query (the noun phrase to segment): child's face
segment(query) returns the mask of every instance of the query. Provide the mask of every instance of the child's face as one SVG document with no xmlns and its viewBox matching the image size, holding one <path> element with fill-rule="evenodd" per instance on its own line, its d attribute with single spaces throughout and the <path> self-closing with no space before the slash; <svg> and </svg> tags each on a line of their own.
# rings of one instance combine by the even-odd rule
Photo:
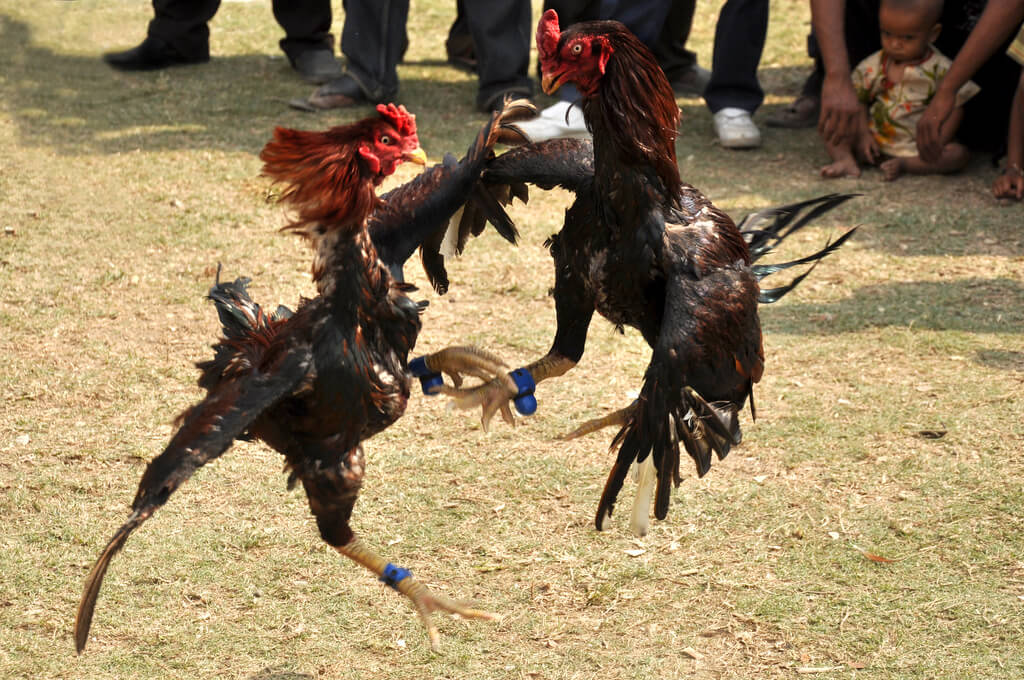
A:
<svg viewBox="0 0 1024 680">
<path fill-rule="evenodd" d="M 906 62 L 921 59 L 925 54 L 930 43 L 938 36 L 940 25 L 931 22 L 927 16 L 904 10 L 892 8 L 883 3 L 879 11 L 879 19 L 882 49 L 888 57 L 897 62 Z"/>
</svg>

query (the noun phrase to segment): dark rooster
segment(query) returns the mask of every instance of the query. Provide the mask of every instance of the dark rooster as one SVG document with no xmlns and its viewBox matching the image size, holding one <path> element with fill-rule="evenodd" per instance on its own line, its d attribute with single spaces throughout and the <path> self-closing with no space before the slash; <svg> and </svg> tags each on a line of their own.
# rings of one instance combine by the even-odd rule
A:
<svg viewBox="0 0 1024 680">
<path fill-rule="evenodd" d="M 88 576 L 75 623 L 75 646 L 80 653 L 87 641 L 98 592 L 111 558 L 122 548 L 129 535 L 156 511 L 198 468 L 223 454 L 236 438 L 259 439 L 284 455 L 291 485 L 301 482 L 323 539 L 337 551 L 369 569 L 383 581 L 411 599 L 427 627 L 432 646 L 438 647 L 438 633 L 429 616 L 437 609 L 475 618 L 494 617 L 433 593 L 402 569 L 390 564 L 354 535 L 349 522 L 363 479 L 366 463 L 361 443 L 390 425 L 403 414 L 409 395 L 408 357 L 420 329 L 419 305 L 406 296 L 407 286 L 396 284 L 378 255 L 366 229 L 367 216 L 381 205 L 374 188 L 403 161 L 426 162 L 416 135 L 415 120 L 402 107 L 378 106 L 379 116 L 319 133 L 278 128 L 261 154 L 265 174 L 285 186 L 280 198 L 294 207 L 296 218 L 286 228 L 308 238 L 314 249 L 313 276 L 319 295 L 303 302 L 293 314 L 266 315 L 245 293 L 245 280 L 216 285 L 211 292 L 225 330 L 212 360 L 201 363 L 199 384 L 208 395 L 177 418 L 179 429 L 163 452 L 150 462 L 143 475 L 128 518 L 107 545 Z M 498 376 L 500 368 L 471 351 L 454 348 L 424 358 L 430 370 Z"/>
<path fill-rule="evenodd" d="M 811 256 L 776 265 L 754 265 L 754 261 L 792 232 L 849 197 L 833 195 L 757 214 L 747 222 L 745 234 L 700 192 L 680 179 L 674 150 L 679 113 L 671 87 L 649 51 L 621 23 L 610 21 L 581 23 L 560 32 L 555 11 L 545 12 L 537 30 L 543 89 L 550 94 L 567 81 L 576 84 L 594 144 L 568 139 L 521 146 L 495 159 L 483 174 L 483 183 L 518 185 L 525 182 L 548 188 L 559 185 L 576 193 L 561 230 L 547 242 L 555 263 L 556 336 L 547 355 L 525 367 L 537 383 L 566 373 L 581 359 L 594 310 L 619 327 L 636 327 L 653 350 L 638 400 L 607 418 L 591 421 L 569 436 L 576 436 L 614 423 L 622 427 L 611 445 L 619 450 L 598 506 L 596 524 L 600 530 L 611 513 L 630 465 L 640 463 L 640 489 L 633 519 L 634 532 L 646 533 L 651 493 L 656 481 L 655 515 L 663 520 L 668 511 L 671 483 L 679 484 L 680 443 L 695 462 L 700 477 L 708 472 L 713 452 L 721 459 L 742 439 L 738 415 L 749 396 L 753 415 L 752 385 L 761 378 L 764 365 L 758 303 L 776 301 L 803 278 L 774 290 L 760 290 L 759 279 L 790 266 L 817 262 L 844 242 L 853 230 Z M 482 406 L 485 426 L 497 411 L 512 422 L 507 382 L 494 381 L 476 388 L 445 389 L 461 407 Z"/>
</svg>

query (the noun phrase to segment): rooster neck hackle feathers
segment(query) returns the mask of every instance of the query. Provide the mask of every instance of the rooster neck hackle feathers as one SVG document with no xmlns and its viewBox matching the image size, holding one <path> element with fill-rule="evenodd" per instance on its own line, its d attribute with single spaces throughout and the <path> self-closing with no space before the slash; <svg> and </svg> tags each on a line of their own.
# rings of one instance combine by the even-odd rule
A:
<svg viewBox="0 0 1024 680">
<path fill-rule="evenodd" d="M 263 174 L 284 186 L 277 200 L 291 205 L 295 212 L 294 219 L 283 229 L 295 232 L 314 242 L 330 231 L 354 231 L 360 229 L 368 216 L 380 204 L 372 182 L 365 181 L 372 170 L 365 167 L 357 141 L 367 135 L 375 121 L 361 121 L 353 125 L 333 128 L 323 132 L 302 131 L 279 127 L 275 128 L 273 140 L 266 145 L 259 157 L 264 161 Z"/>
<path fill-rule="evenodd" d="M 618 161 L 628 166 L 648 165 L 652 167 L 663 185 L 667 198 L 676 206 L 680 200 L 681 184 L 676 158 L 675 145 L 680 114 L 672 88 L 651 52 L 621 23 L 614 21 L 595 21 L 576 24 L 562 32 L 558 32 L 557 15 L 549 9 L 538 26 L 537 42 L 542 64 L 557 64 L 560 59 L 570 60 L 577 45 L 587 45 L 583 52 L 598 62 L 591 65 L 590 77 L 599 76 L 593 87 L 582 87 L 584 112 L 588 125 L 595 134 L 595 159 L 609 153 Z"/>
<path fill-rule="evenodd" d="M 595 155 L 607 150 L 627 165 L 650 165 L 659 177 L 668 198 L 677 205 L 681 189 L 681 182 L 676 159 L 675 145 L 680 114 L 670 85 L 648 49 L 618 22 L 596 22 L 603 24 L 615 53 L 608 62 L 598 93 L 584 101 L 584 110 L 593 127 L 601 126 L 605 134 L 595 134 Z"/>
</svg>

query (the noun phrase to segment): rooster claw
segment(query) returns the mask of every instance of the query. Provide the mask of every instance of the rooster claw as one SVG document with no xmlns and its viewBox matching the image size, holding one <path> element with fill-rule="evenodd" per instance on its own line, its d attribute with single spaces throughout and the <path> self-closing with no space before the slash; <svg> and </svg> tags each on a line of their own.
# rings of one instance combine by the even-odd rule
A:
<svg viewBox="0 0 1024 680">
<path fill-rule="evenodd" d="M 431 619 L 431 614 L 437 611 L 441 611 L 456 615 L 462 618 L 496 621 L 501 619 L 500 615 L 473 608 L 466 603 L 454 600 L 441 595 L 433 594 L 426 586 L 411 578 L 407 578 L 397 584 L 396 589 L 409 598 L 416 609 L 426 629 L 432 650 L 436 652 L 440 652 L 440 635 L 436 626 Z"/>
<path fill-rule="evenodd" d="M 621 428 L 628 422 L 636 409 L 637 404 L 635 401 L 628 406 L 601 417 L 596 418 L 586 421 L 572 431 L 559 437 L 560 441 L 567 441 L 587 435 L 613 425 Z"/>
</svg>

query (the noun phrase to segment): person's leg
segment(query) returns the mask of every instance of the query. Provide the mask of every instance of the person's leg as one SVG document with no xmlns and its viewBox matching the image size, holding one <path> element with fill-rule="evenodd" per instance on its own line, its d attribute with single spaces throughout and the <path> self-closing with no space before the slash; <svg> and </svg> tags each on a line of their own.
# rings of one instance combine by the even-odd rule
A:
<svg viewBox="0 0 1024 680">
<path fill-rule="evenodd" d="M 847 143 L 839 144 L 832 144 L 825 140 L 825 148 L 833 162 L 820 168 L 820 175 L 825 178 L 837 178 L 846 176 L 859 177 L 861 173 L 860 168 L 851 146 Z"/>
<path fill-rule="evenodd" d="M 969 163 L 970 153 L 965 145 L 953 142 L 944 146 L 938 160 L 933 163 L 924 162 L 919 156 L 893 158 L 883 161 L 879 166 L 886 181 L 893 181 L 903 174 L 916 174 L 920 175 L 937 174 L 948 174 L 960 171 Z"/>
<path fill-rule="evenodd" d="M 368 101 L 379 102 L 394 96 L 398 89 L 397 65 L 401 58 L 405 40 L 405 29 L 409 8 L 409 0 L 347 0 L 344 24 L 342 34 L 341 49 L 346 59 L 346 74 L 356 80 Z"/>
<path fill-rule="evenodd" d="M 310 82 L 322 83 L 340 75 L 341 69 L 333 54 L 334 37 L 331 33 L 332 15 L 330 0 L 273 0 L 272 5 L 273 14 L 278 23 L 285 30 L 285 37 L 278 43 L 294 69 Z"/>
<path fill-rule="evenodd" d="M 410 0 L 344 0 L 345 18 L 342 32 L 341 49 L 347 63 L 342 75 L 322 85 L 308 99 L 289 101 L 292 107 L 304 110 L 318 110 L 351 107 L 372 103 L 383 103 L 395 97 L 399 87 L 397 67 L 407 45 L 406 24 Z"/>
<path fill-rule="evenodd" d="M 710 78 L 710 71 L 698 66 L 696 54 L 685 47 L 691 30 L 697 0 L 673 0 L 658 38 L 651 47 L 659 64 L 677 93 L 697 95 L 702 94 Z"/>
<path fill-rule="evenodd" d="M 530 46 L 533 35 L 532 28 L 531 6 L 529 0 L 465 0 L 462 4 L 469 29 L 472 36 L 478 65 L 479 87 L 476 104 L 478 109 L 489 110 L 500 107 L 503 94 L 512 93 L 528 97 L 533 95 L 533 85 L 528 75 Z"/>
<path fill-rule="evenodd" d="M 704 98 L 713 115 L 715 131 L 722 145 L 727 148 L 754 148 L 761 144 L 760 132 L 750 118 L 763 101 L 764 95 L 757 76 L 757 70 L 767 34 L 769 7 L 768 0 L 727 0 L 720 13 L 716 28 L 713 54 L 712 75 L 704 94 Z"/>
<path fill-rule="evenodd" d="M 663 29 L 672 4 L 669 0 L 601 0 L 601 18 L 620 21 L 646 45 L 650 48 L 655 45 Z"/>
<path fill-rule="evenodd" d="M 104 54 L 104 60 L 113 67 L 122 70 L 153 70 L 178 65 L 201 63 L 209 60 L 209 32 L 208 21 L 215 15 L 221 0 L 153 0 L 154 17 L 148 26 L 146 39 L 139 45 L 129 50 Z"/>
<path fill-rule="evenodd" d="M 184 57 L 197 60 L 209 60 L 209 31 L 208 22 L 214 17 L 221 0 L 153 0 L 155 15 L 148 28 L 148 35 L 161 40 L 173 48 Z"/>
<path fill-rule="evenodd" d="M 713 52 L 712 77 L 705 92 L 705 99 L 713 114 L 726 107 L 741 109 L 753 114 L 765 98 L 757 77 L 757 70 L 765 42 L 768 24 L 769 4 L 766 0 L 727 0 L 722 8 L 717 22 Z"/>
</svg>

